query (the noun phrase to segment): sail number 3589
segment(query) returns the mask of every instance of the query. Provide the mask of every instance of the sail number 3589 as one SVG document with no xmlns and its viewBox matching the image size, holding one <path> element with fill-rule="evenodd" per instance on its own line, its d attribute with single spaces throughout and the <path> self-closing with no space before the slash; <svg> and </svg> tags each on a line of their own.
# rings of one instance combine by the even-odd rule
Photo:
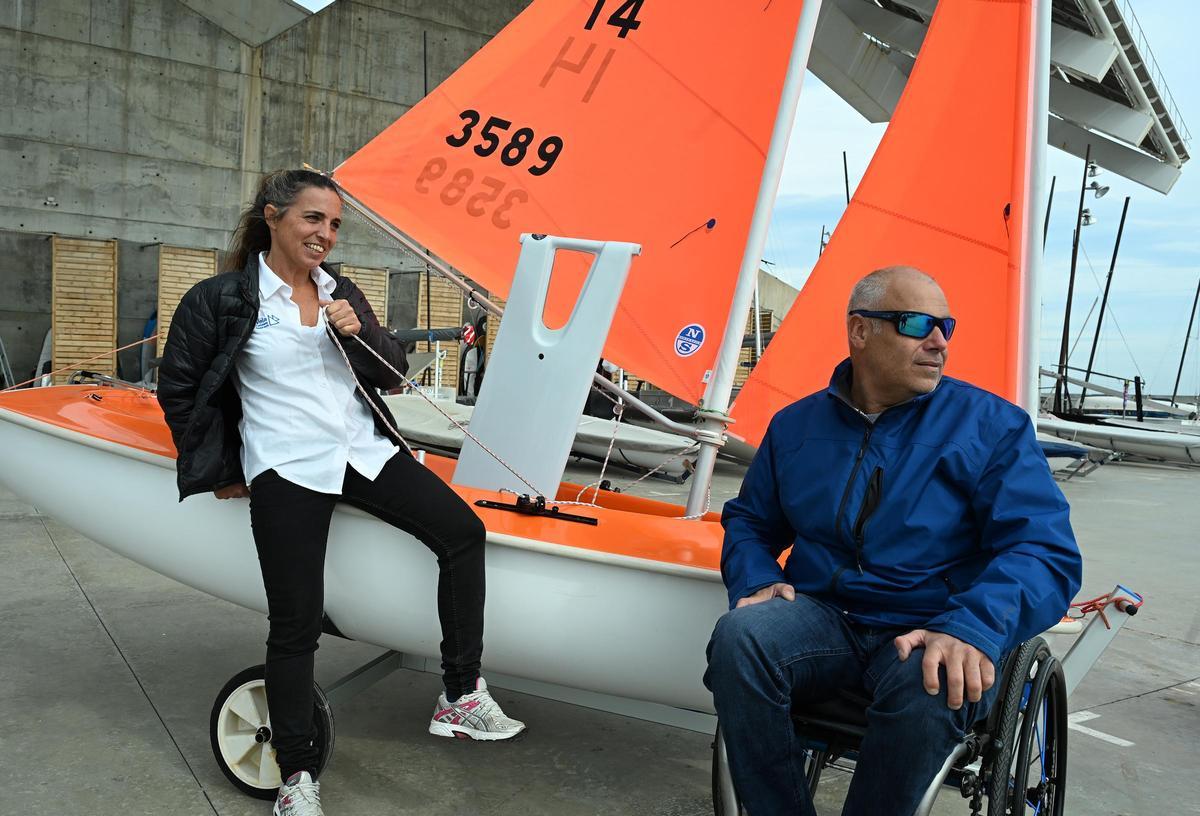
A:
<svg viewBox="0 0 1200 816">
<path fill-rule="evenodd" d="M 512 126 L 513 122 L 491 115 L 478 132 L 478 142 L 473 149 L 478 156 L 486 158 L 499 151 L 499 159 L 504 166 L 515 167 L 525 161 L 535 139 L 535 133 L 532 128 L 522 127 L 512 132 L 506 143 L 500 134 L 508 131 Z M 536 153 L 541 162 L 527 169 L 531 175 L 540 176 L 550 171 L 556 162 L 564 146 L 563 138 L 555 135 L 543 139 L 536 149 Z M 461 133 L 446 136 L 445 142 L 455 148 L 465 147 L 476 134 L 475 130 L 482 118 L 478 111 L 468 108 L 459 115 L 463 121 Z"/>
<path fill-rule="evenodd" d="M 487 176 L 480 178 L 477 186 L 474 172 L 468 168 L 462 168 L 453 172 L 441 185 L 437 195 L 444 205 L 452 207 L 463 201 L 467 213 L 475 219 L 490 214 L 490 222 L 499 229 L 508 229 L 511 225 L 508 214 L 513 207 L 529 200 L 529 195 L 525 190 L 518 188 L 507 189 L 505 181 Z M 414 190 L 423 194 L 434 192 L 429 183 L 444 179 L 449 169 L 446 158 L 436 157 L 429 160 L 415 180 Z"/>
</svg>

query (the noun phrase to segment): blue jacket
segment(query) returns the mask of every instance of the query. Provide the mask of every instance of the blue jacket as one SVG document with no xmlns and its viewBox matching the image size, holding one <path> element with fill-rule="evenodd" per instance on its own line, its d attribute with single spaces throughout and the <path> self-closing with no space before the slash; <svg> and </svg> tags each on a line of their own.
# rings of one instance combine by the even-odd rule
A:
<svg viewBox="0 0 1200 816">
<path fill-rule="evenodd" d="M 934 391 L 882 412 L 873 424 L 848 402 L 851 367 L 848 359 L 836 368 L 829 388 L 790 405 L 775 415 L 745 478 L 739 496 L 725 504 L 722 518 L 725 534 L 721 565 L 731 607 L 741 598 L 776 582 L 788 582 L 802 593 L 839 607 L 853 621 L 880 628 L 924 628 L 949 634 L 982 650 L 997 666 L 1002 653 L 1059 621 L 1081 584 L 1082 561 L 1069 521 L 1069 506 L 1052 477 L 1027 414 L 1009 402 L 962 381 L 944 377 Z M 791 552 L 783 569 L 777 559 L 790 545 Z"/>
</svg>

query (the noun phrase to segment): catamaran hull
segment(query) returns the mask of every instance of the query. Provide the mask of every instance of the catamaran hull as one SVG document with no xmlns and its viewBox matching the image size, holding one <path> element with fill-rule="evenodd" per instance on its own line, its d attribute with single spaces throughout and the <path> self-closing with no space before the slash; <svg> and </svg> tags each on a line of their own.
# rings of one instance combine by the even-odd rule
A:
<svg viewBox="0 0 1200 816">
<path fill-rule="evenodd" d="M 715 621 L 727 607 L 717 573 L 589 552 L 576 553 L 564 546 L 489 532 L 484 670 L 575 688 L 711 713 L 711 697 L 701 684 L 706 643 Z M 265 614 L 266 602 L 245 500 L 220 501 L 208 494 L 178 502 L 173 459 L 114 444 L 0 409 L 0 481 L 23 499 L 113 551 L 183 584 Z M 331 524 L 325 574 L 326 614 L 347 637 L 410 654 L 437 657 L 440 634 L 436 613 L 437 572 L 434 557 L 420 542 L 354 508 L 340 504 Z"/>
<path fill-rule="evenodd" d="M 1099 424 L 1081 423 L 1047 417 L 1038 417 L 1037 430 L 1060 438 L 1127 454 L 1181 464 L 1200 464 L 1200 436 L 1173 432 L 1130 429 Z"/>
</svg>

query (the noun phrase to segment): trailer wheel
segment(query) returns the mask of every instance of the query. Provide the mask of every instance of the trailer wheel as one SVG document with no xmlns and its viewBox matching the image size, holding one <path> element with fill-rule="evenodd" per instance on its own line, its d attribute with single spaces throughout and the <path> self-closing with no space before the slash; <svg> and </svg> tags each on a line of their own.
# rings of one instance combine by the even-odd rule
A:
<svg viewBox="0 0 1200 816">
<path fill-rule="evenodd" d="M 228 681 L 217 696 L 210 717 L 210 740 L 215 759 L 224 774 L 234 786 L 247 795 L 264 800 L 273 800 L 282 781 L 274 750 L 270 743 L 271 733 L 266 694 L 263 665 L 256 665 L 242 671 Z M 317 745 L 320 753 L 318 775 L 323 771 L 332 756 L 335 732 L 332 710 L 321 687 L 314 683 L 314 719 Z"/>
</svg>

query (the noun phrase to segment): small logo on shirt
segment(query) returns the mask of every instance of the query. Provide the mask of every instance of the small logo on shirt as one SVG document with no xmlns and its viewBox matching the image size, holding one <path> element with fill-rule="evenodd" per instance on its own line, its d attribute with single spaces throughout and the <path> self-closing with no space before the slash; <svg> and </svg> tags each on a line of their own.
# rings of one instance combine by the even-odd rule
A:
<svg viewBox="0 0 1200 816">
<path fill-rule="evenodd" d="M 274 315 L 267 314 L 259 317 L 256 323 L 256 329 L 264 329 L 277 324 L 280 322 L 280 318 Z"/>
</svg>

